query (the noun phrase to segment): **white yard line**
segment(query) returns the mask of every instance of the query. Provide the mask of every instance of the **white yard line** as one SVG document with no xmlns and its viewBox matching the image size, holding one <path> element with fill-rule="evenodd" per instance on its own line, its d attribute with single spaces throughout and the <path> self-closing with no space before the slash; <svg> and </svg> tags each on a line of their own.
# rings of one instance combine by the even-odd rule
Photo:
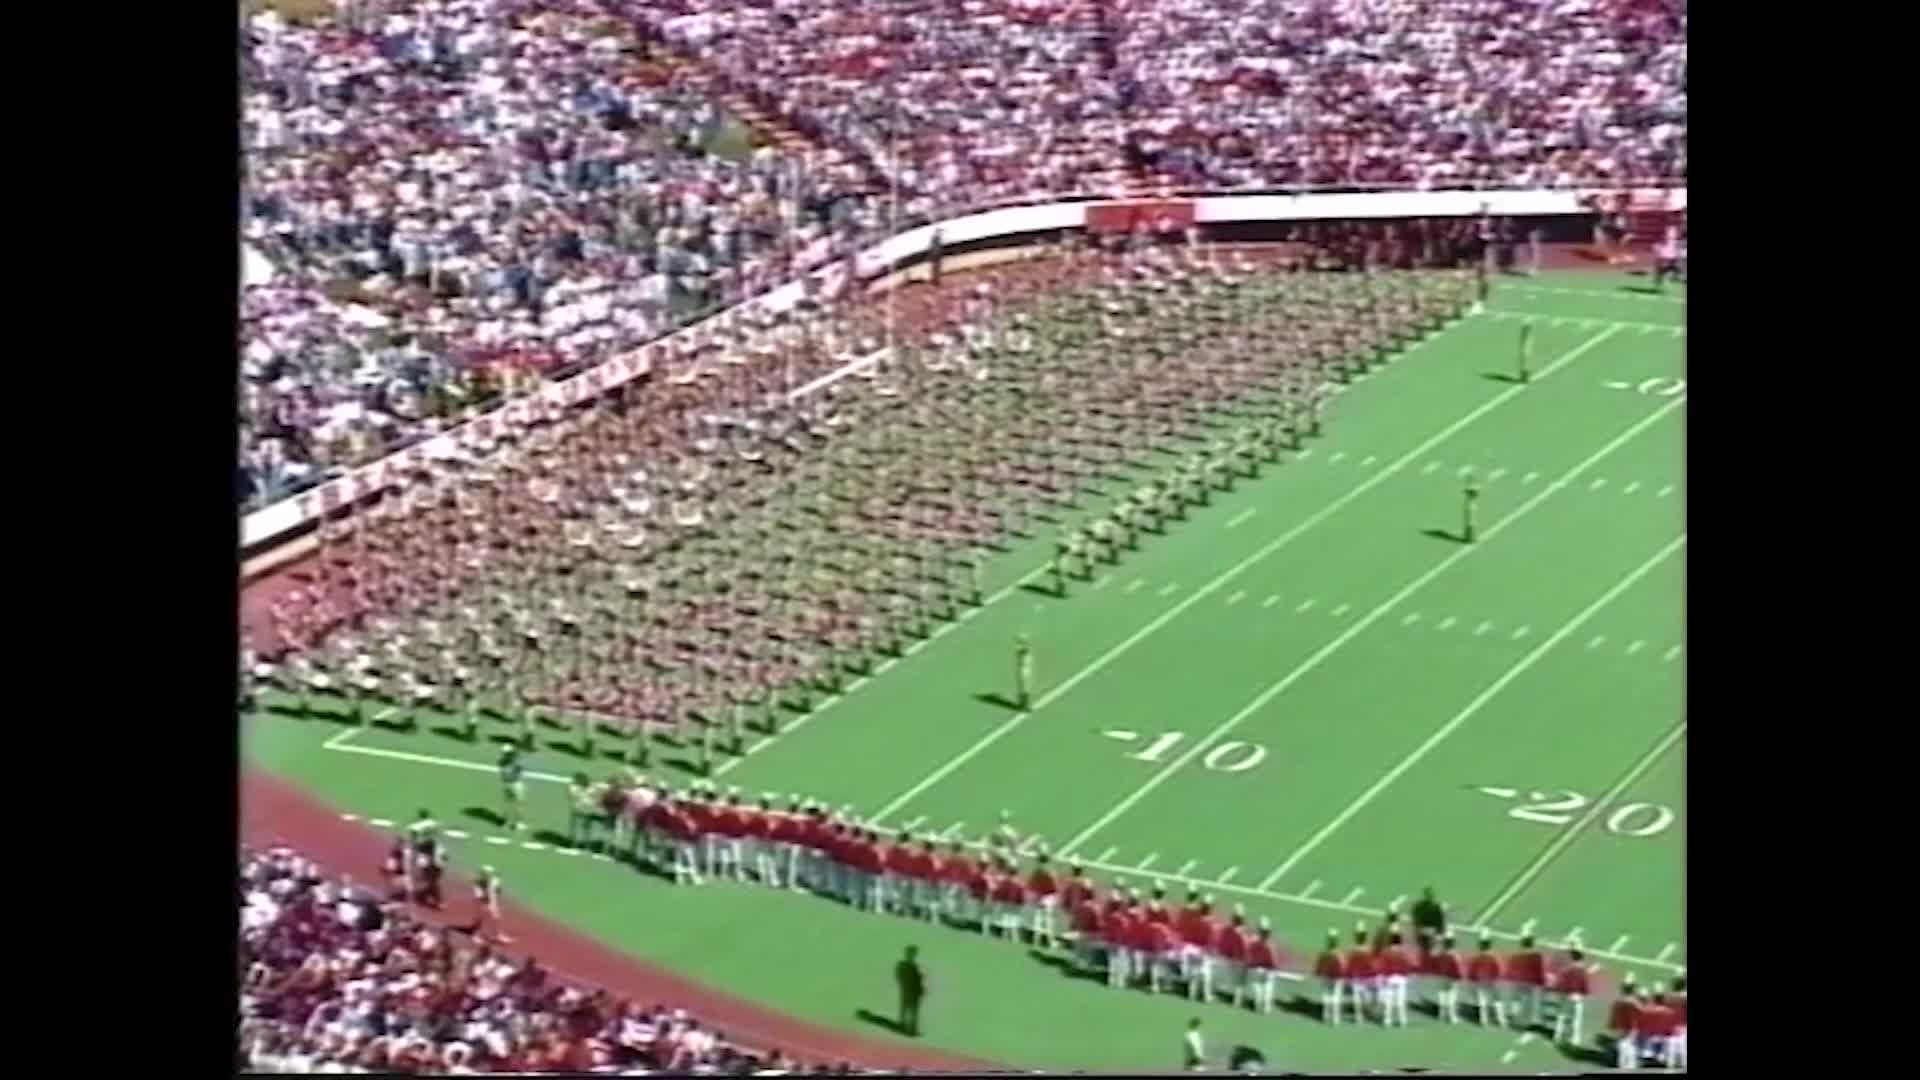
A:
<svg viewBox="0 0 1920 1080">
<path fill-rule="evenodd" d="M 1368 805 L 1384 790 L 1421 760 L 1523 673 L 1530 669 L 1555 646 L 1570 636 L 1609 603 L 1623 593 L 1685 544 L 1687 535 L 1682 534 L 1629 573 L 1555 632 L 1537 645 L 1352 802 L 1284 861 L 1261 883 L 1264 888 L 1283 876 Z M 1495 530 L 1513 518 L 1509 517 L 1496 525 Z M 1664 415 L 1664 409 L 1649 418 Z"/>
<path fill-rule="evenodd" d="M 1236 515 L 1227 522 L 1225 527 L 1231 529 L 1236 527 L 1251 518 L 1256 512 L 1256 508 L 1249 508 Z"/>
<path fill-rule="evenodd" d="M 1243 589 L 1232 594 L 1227 601 L 1227 605 L 1233 605 L 1238 603 L 1247 595 Z"/>
<path fill-rule="evenodd" d="M 1270 595 L 1265 600 L 1261 606 L 1267 608 L 1274 606 L 1280 599 L 1278 595 Z"/>
<path fill-rule="evenodd" d="M 1177 583 L 1169 583 L 1161 588 L 1157 594 L 1163 597 L 1170 595 L 1179 589 Z"/>
<path fill-rule="evenodd" d="M 1127 593 L 1131 593 L 1146 585 L 1146 580 L 1142 578 L 1133 580 L 1123 591 Z"/>
<path fill-rule="evenodd" d="M 1147 872 L 1151 866 L 1157 859 L 1157 852 L 1146 855 L 1133 869 L 1135 873 Z"/>
<path fill-rule="evenodd" d="M 1351 905 L 1365 892 L 1364 888 L 1355 887 L 1343 900 L 1343 906 L 1347 905 Z"/>
<path fill-rule="evenodd" d="M 1484 925 L 1525 889 L 1540 872 L 1571 843 L 1636 780 L 1644 773 L 1676 742 L 1685 735 L 1687 723 L 1683 721 L 1670 731 L 1602 796 L 1583 816 L 1561 832 L 1474 920 L 1479 925 Z"/>
<path fill-rule="evenodd" d="M 1666 965 L 1668 957 L 1676 950 L 1677 946 L 1675 943 L 1669 943 L 1661 949 L 1653 963 L 1660 965 Z M 1678 965 L 1672 965 L 1677 969 Z"/>
<path fill-rule="evenodd" d="M 1224 872 L 1215 880 L 1215 884 L 1224 885 L 1228 884 L 1232 878 L 1236 876 L 1239 870 L 1238 866 L 1230 867 Z"/>
<path fill-rule="evenodd" d="M 1177 603 L 1036 700 L 1028 711 L 1015 714 L 961 753 L 897 796 L 872 817 L 875 822 L 882 821 L 1017 728 L 1025 719 L 1051 704 L 1183 613 L 1249 569 L 1397 473 L 1442 442 L 1526 389 L 1515 385 L 1478 406 L 1379 471 L 1368 475 L 1363 481 Z M 1541 378 L 1566 365 L 1609 338 L 1615 330 L 1608 329 L 1570 350 L 1540 372 Z M 1369 620 L 1363 620 L 1354 627 L 1363 629 Z M 1685 400 L 1677 397 L 1667 408 Z"/>
<path fill-rule="evenodd" d="M 497 773 L 498 769 L 494 766 L 461 760 L 360 745 L 342 745 L 330 740 L 323 748 L 339 752 L 356 754 L 491 774 Z M 524 774 L 527 778 L 562 784 L 571 783 L 567 777 L 528 769 Z"/>
<path fill-rule="evenodd" d="M 1631 935 L 1622 935 L 1609 946 L 1609 951 L 1617 953 L 1624 949 L 1626 945 L 1631 939 Z"/>
<path fill-rule="evenodd" d="M 1120 849 L 1116 846 L 1107 848 L 1099 857 L 1097 861 L 1102 862 L 1107 862 L 1117 855 Z"/>
<path fill-rule="evenodd" d="M 1297 613 L 1304 613 L 1312 608 L 1317 600 L 1313 598 L 1309 598 L 1298 605 L 1295 609 Z"/>
<path fill-rule="evenodd" d="M 1197 860 L 1190 860 L 1182 864 L 1182 865 L 1176 873 L 1176 877 L 1186 878 L 1190 876 L 1192 870 L 1197 863 Z"/>
</svg>

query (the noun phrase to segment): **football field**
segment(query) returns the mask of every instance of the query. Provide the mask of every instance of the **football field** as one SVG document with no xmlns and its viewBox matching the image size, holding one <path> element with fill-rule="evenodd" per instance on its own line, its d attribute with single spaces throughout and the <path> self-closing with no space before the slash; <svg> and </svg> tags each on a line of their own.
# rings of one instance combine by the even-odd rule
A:
<svg viewBox="0 0 1920 1080">
<path fill-rule="evenodd" d="M 1685 288 L 1655 296 L 1639 279 L 1598 271 L 1499 283 L 1486 311 L 1452 324 L 1344 391 L 1329 408 L 1325 433 L 1284 464 L 1267 467 L 1056 594 L 1040 538 L 991 565 L 985 601 L 749 743 L 745 755 L 720 757 L 717 780 L 750 795 L 813 796 L 894 829 L 977 840 L 1006 813 L 1030 844 L 1077 859 L 1102 883 L 1201 891 L 1269 922 L 1296 962 L 1307 963 L 1330 928 L 1347 932 L 1432 888 L 1470 949 L 1482 929 L 1504 948 L 1529 931 L 1553 948 L 1579 943 L 1606 974 L 1662 981 L 1685 969 Z M 1065 978 L 1048 957 L 980 936 L 847 911 L 819 899 L 735 885 L 683 890 L 537 834 L 506 837 L 488 821 L 499 800 L 493 749 L 424 722 L 416 732 L 265 714 L 246 724 L 247 755 L 361 820 L 391 824 L 425 807 L 455 828 L 456 859 L 496 864 L 523 902 L 620 947 L 822 1023 L 858 1026 L 857 1010 L 890 1008 L 884 966 L 910 932 L 939 980 L 928 1041 L 1015 1066 L 1104 1069 L 1165 1068 L 1185 1017 L 1201 1014 L 1216 1042 L 1261 1046 L 1276 1065 L 1314 1068 L 1550 1069 L 1583 1065 L 1535 1038 L 1416 1016 L 1410 1029 L 1325 1028 L 1296 1007 L 1268 1017 Z M 606 737 L 589 767 L 566 731 L 547 730 L 531 761 L 535 823 L 565 829 L 564 778 L 582 767 L 603 776 L 624 744 Z M 1030 709 L 1014 709 L 1014 643 L 1031 638 L 1036 677 Z M 1532 378 L 1515 378 L 1521 324 L 1533 324 Z M 1479 488 L 1474 540 L 1460 536 L 1467 477 Z M 670 751 L 667 771 L 693 768 Z"/>
</svg>

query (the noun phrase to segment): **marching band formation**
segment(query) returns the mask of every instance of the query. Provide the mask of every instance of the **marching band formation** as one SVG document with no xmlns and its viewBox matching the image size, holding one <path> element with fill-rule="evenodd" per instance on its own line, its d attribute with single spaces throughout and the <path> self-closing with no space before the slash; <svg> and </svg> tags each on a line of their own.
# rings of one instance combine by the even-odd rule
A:
<svg viewBox="0 0 1920 1080">
<path fill-rule="evenodd" d="M 1056 527 L 1055 587 L 1122 552 L 1318 431 L 1332 389 L 1469 308 L 1484 285 L 1465 269 L 1316 274 L 1287 256 L 1262 262 L 1194 244 L 1105 254 L 1073 249 L 1032 266 L 1017 297 L 978 283 L 956 314 L 924 335 L 901 334 L 895 359 L 789 400 L 767 382 L 780 364 L 746 360 L 755 349 L 804 350 L 808 370 L 879 343 L 849 340 L 861 325 L 824 317 L 774 320 L 739 339 L 713 337 L 631 400 L 547 417 L 517 440 L 498 428 L 484 459 L 448 467 L 367 510 L 328 521 L 313 582 L 274 609 L 275 641 L 253 641 L 247 676 L 302 698 L 345 696 L 357 713 L 380 701 L 409 720 L 424 709 L 452 717 L 471 737 L 488 714 L 520 724 L 530 745 L 535 714 L 569 718 L 590 752 L 600 724 L 635 740 L 628 760 L 647 763 L 652 736 L 669 731 L 710 758 L 718 740 L 739 751 L 744 726 L 757 716 L 772 731 L 784 700 L 801 706 L 981 597 L 981 561 L 1013 539 Z"/>
</svg>

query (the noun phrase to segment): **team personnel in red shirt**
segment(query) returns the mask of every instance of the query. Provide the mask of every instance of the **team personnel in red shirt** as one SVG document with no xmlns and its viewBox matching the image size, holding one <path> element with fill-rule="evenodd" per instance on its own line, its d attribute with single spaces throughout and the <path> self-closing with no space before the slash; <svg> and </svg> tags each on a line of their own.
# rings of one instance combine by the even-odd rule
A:
<svg viewBox="0 0 1920 1080">
<path fill-rule="evenodd" d="M 1049 864 L 1048 856 L 1043 853 L 1036 857 L 1036 864 L 1028 878 L 1026 890 L 1030 898 L 1028 925 L 1030 939 L 1036 946 L 1051 949 L 1057 945 L 1059 918 L 1061 907 L 1061 888 Z"/>
<path fill-rule="evenodd" d="M 1104 937 L 1108 959 L 1108 986 L 1115 988 L 1126 987 L 1134 971 L 1133 950 L 1135 916 L 1125 902 L 1125 897 L 1116 889 L 1110 899 L 1104 926 Z"/>
<path fill-rule="evenodd" d="M 954 841 L 944 865 L 944 892 L 943 915 L 952 924 L 963 925 L 968 921 L 969 911 L 968 899 L 977 868 L 961 842 Z"/>
<path fill-rule="evenodd" d="M 754 872 L 761 884 L 775 888 L 780 886 L 779 863 L 776 834 L 779 817 L 773 806 L 773 796 L 763 795 L 757 808 L 748 815 L 748 841 Z"/>
<path fill-rule="evenodd" d="M 1021 934 L 1022 917 L 1029 906 L 1029 893 L 1012 862 L 1002 862 L 1002 872 L 996 885 L 992 899 L 993 912 L 998 929 L 1008 940 L 1019 941 Z"/>
<path fill-rule="evenodd" d="M 1324 1021 L 1329 1024 L 1340 1024 L 1343 1002 L 1350 992 L 1350 982 L 1341 952 L 1338 931 L 1329 930 L 1326 946 L 1316 959 L 1313 972 L 1321 985 L 1321 1001 Z"/>
<path fill-rule="evenodd" d="M 1072 909 L 1073 948 L 1076 965 L 1084 970 L 1093 968 L 1103 953 L 1110 954 L 1110 949 L 1106 948 L 1105 927 L 1101 909 L 1090 897 L 1083 896 Z"/>
<path fill-rule="evenodd" d="M 1668 1038 L 1663 1064 L 1670 1069 L 1687 1069 L 1687 1017 L 1688 997 L 1685 977 L 1679 977 L 1673 981 L 1666 996 L 1668 1006 L 1673 1010 L 1675 1021 L 1673 1033 Z"/>
<path fill-rule="evenodd" d="M 747 831 L 737 789 L 731 789 L 724 804 L 717 804 L 714 816 L 714 825 L 718 838 L 716 844 L 716 863 L 713 872 L 716 877 L 730 878 L 737 882 L 744 881 L 743 839 Z"/>
<path fill-rule="evenodd" d="M 1348 951 L 1344 965 L 1356 1023 L 1364 1022 L 1368 1011 L 1377 999 L 1377 974 L 1375 956 L 1370 946 L 1369 936 L 1363 924 L 1355 929 L 1352 947 Z"/>
<path fill-rule="evenodd" d="M 1217 943 L 1217 954 L 1221 963 L 1224 988 L 1231 987 L 1234 1006 L 1238 1007 L 1249 990 L 1247 968 L 1249 933 L 1244 924 L 1244 909 L 1236 905 L 1230 921 L 1220 932 Z"/>
<path fill-rule="evenodd" d="M 883 862 L 881 880 L 881 899 L 883 910 L 903 914 L 913 910 L 914 872 L 917 855 L 911 833 L 902 833 L 886 852 Z"/>
<path fill-rule="evenodd" d="M 1639 1024 L 1639 1013 L 1642 1006 L 1639 988 L 1635 985 L 1632 974 L 1628 973 L 1623 978 L 1619 994 L 1610 1007 L 1606 1027 L 1598 1040 L 1602 1049 L 1612 1048 L 1616 1067 L 1623 1070 L 1637 1067 L 1638 1059 L 1637 1031 Z"/>
<path fill-rule="evenodd" d="M 990 856 L 983 856 L 968 884 L 968 896 L 977 926 L 982 934 L 990 933 L 994 923 L 994 897 L 1000 882 L 1000 871 L 997 862 Z"/>
<path fill-rule="evenodd" d="M 1651 1058 L 1668 1067 L 1675 1056 L 1671 1044 L 1672 1039 L 1678 1032 L 1679 1016 L 1664 994 L 1655 993 L 1650 1002 L 1643 1005 L 1637 1012 L 1635 1028 L 1635 1042 L 1639 1059 Z"/>
<path fill-rule="evenodd" d="M 1253 991 L 1254 1006 L 1261 1013 L 1271 1012 L 1274 1006 L 1275 986 L 1279 965 L 1278 952 L 1273 942 L 1267 921 L 1263 916 L 1257 935 L 1247 946 L 1246 981 Z"/>
<path fill-rule="evenodd" d="M 913 897 L 913 908 L 918 917 L 930 921 L 938 918 L 942 903 L 944 876 L 944 861 L 933 839 L 923 841 L 921 850 L 915 855 L 911 866 Z"/>
<path fill-rule="evenodd" d="M 1193 896 L 1181 913 L 1176 932 L 1180 942 L 1179 953 L 1180 970 L 1190 1000 L 1211 1001 L 1213 996 L 1214 978 L 1213 961 L 1218 945 L 1220 927 L 1211 912 L 1211 897 L 1201 898 Z"/>
<path fill-rule="evenodd" d="M 1568 954 L 1566 964 L 1554 973 L 1550 981 L 1551 1002 L 1553 1007 L 1553 1033 L 1556 1040 L 1570 1046 L 1580 1045 L 1583 1035 L 1584 1005 L 1590 991 L 1590 974 L 1579 949 L 1571 949 Z"/>
<path fill-rule="evenodd" d="M 1539 1024 L 1546 980 L 1544 956 L 1537 947 L 1531 934 L 1521 937 L 1518 950 L 1507 958 L 1502 973 L 1509 1008 L 1506 1020 L 1528 1027 Z"/>
<path fill-rule="evenodd" d="M 1448 936 L 1440 941 L 1427 958 L 1424 971 L 1435 986 L 1436 1014 L 1447 1023 L 1458 1023 L 1457 1009 L 1460 983 L 1465 976 L 1464 966 L 1455 948 L 1454 938 Z"/>
<path fill-rule="evenodd" d="M 1383 1025 L 1392 1026 L 1407 1026 L 1410 980 L 1414 967 L 1414 961 L 1400 934 L 1393 932 L 1376 958 L 1380 1005 Z"/>
<path fill-rule="evenodd" d="M 1154 993 L 1161 993 L 1163 980 L 1176 970 L 1179 961 L 1180 941 L 1170 921 L 1154 921 L 1150 918 L 1145 925 L 1148 932 L 1149 970 L 1151 988 Z"/>
<path fill-rule="evenodd" d="M 1467 979 L 1474 989 L 1475 999 L 1480 1025 L 1487 1026 L 1491 1022 L 1504 1027 L 1507 1022 L 1505 1001 L 1500 992 L 1499 983 L 1503 970 L 1499 957 L 1494 954 L 1491 939 L 1482 938 L 1479 950 L 1467 964 Z"/>
</svg>

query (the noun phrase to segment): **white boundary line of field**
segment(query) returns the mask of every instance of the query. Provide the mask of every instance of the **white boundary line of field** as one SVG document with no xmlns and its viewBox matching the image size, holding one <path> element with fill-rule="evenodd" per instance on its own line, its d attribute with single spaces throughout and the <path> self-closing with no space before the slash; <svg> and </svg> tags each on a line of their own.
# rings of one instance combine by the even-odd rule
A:
<svg viewBox="0 0 1920 1080">
<path fill-rule="evenodd" d="M 1515 680 L 1609 604 L 1684 546 L 1688 536 L 1683 533 L 1640 564 L 1517 661 L 1411 752 L 1405 756 L 1289 856 L 1260 883 L 1265 887 L 1284 876 L 1422 759 Z M 1483 924 L 1484 919 L 1476 919 L 1475 925 Z"/>
<path fill-rule="evenodd" d="M 1420 575 L 1355 622 L 1181 754 L 1075 836 L 1060 850 L 1063 857 L 1111 823 L 1186 765 L 1215 746 L 1217 742 L 1333 654 L 1442 573 L 1486 544 L 1512 524 L 1568 485 L 1575 478 L 1651 426 L 1659 422 L 1687 400 L 1683 395 L 1648 413 L 1504 517 L 1491 525 L 1475 544 L 1463 545 Z"/>
<path fill-rule="evenodd" d="M 1489 399 L 1381 469 L 1369 475 L 1356 486 L 1208 582 L 1037 699 L 1029 711 L 1015 714 L 961 753 L 900 794 L 874 815 L 876 821 L 884 820 L 1020 726 L 1025 719 L 1055 701 L 1189 609 L 1302 534 L 1342 510 L 1353 501 L 1428 454 L 1436 446 L 1526 390 L 1527 385 L 1514 385 Z M 1609 327 L 1569 351 L 1538 372 L 1541 379 L 1579 358 L 1618 331 Z"/>
<path fill-rule="evenodd" d="M 1365 917 L 1384 918 L 1385 910 L 1313 897 L 1311 887 L 1299 896 L 1252 886 L 1231 884 L 1223 879 L 1200 883 L 1204 888 L 1249 897 Z M 492 774 L 494 767 L 469 761 L 343 743 L 337 737 L 329 740 L 323 747 L 338 752 L 360 754 L 414 764 Z M 1072 861 L 1089 872 L 1123 878 L 1134 877 L 1178 885 L 1194 885 L 1193 881 L 1173 873 L 1096 860 L 1077 859 Z M 1587 949 L 1588 955 L 1630 965 L 1678 972 L 1685 971 L 1687 966 L 1664 959 L 1675 949 L 1670 944 L 1659 958 L 1633 956 L 1605 950 Z M 1489 929 L 1470 931 L 1507 941 L 1518 941 L 1520 933 Z M 570 782 L 564 776 L 528 771 L 527 778 L 563 784 Z M 515 839 L 491 836 L 474 838 L 488 843 L 519 844 Z M 344 819 L 364 821 L 373 826 L 384 820 L 343 814 Z M 958 828 L 950 828 L 940 835 L 943 840 L 951 838 Z M 876 831 L 892 834 L 897 831 L 872 824 Z M 982 844 L 968 841 L 968 846 L 978 848 Z"/>
</svg>

